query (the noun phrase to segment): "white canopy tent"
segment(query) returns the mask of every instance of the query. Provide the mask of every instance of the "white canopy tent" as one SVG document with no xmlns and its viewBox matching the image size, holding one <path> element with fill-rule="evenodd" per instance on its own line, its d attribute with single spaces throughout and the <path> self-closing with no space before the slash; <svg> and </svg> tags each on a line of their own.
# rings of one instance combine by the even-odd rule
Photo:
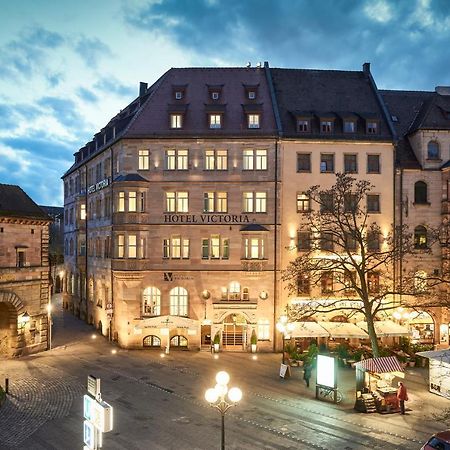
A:
<svg viewBox="0 0 450 450">
<path fill-rule="evenodd" d="M 381 321 L 374 321 L 374 325 L 376 333 L 378 337 L 386 337 L 390 336 L 392 337 L 407 336 L 410 334 L 409 330 L 405 327 L 398 324 L 390 320 L 385 320 Z M 367 321 L 362 321 L 357 323 L 357 326 L 367 332 Z"/>
<path fill-rule="evenodd" d="M 367 333 L 356 325 L 352 323 L 342 322 L 320 322 L 320 326 L 322 327 L 329 333 L 330 337 L 337 338 L 347 338 L 368 339 L 369 337 Z"/>
<path fill-rule="evenodd" d="M 330 336 L 328 332 L 316 322 L 293 322 L 293 330 L 288 334 L 292 337 L 297 338 L 301 338 L 305 337 L 309 338 L 326 337 Z"/>
</svg>

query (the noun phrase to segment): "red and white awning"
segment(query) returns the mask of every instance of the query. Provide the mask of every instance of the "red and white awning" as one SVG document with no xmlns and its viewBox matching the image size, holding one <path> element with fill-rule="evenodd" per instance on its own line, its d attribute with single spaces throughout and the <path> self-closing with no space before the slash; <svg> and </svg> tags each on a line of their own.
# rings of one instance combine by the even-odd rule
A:
<svg viewBox="0 0 450 450">
<path fill-rule="evenodd" d="M 403 372 L 403 370 L 395 356 L 390 356 L 384 357 L 373 358 L 362 360 L 356 363 L 356 368 L 361 370 L 373 372 L 378 373 Z"/>
</svg>

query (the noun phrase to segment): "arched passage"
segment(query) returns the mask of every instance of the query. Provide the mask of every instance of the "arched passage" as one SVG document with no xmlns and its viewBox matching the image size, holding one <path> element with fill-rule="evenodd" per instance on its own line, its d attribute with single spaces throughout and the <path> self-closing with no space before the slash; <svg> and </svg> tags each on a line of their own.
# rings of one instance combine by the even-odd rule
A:
<svg viewBox="0 0 450 450">
<path fill-rule="evenodd" d="M 17 348 L 18 337 L 17 322 L 17 318 L 20 311 L 24 310 L 24 305 L 18 296 L 12 292 L 0 291 L 0 356 L 12 356 Z"/>
</svg>

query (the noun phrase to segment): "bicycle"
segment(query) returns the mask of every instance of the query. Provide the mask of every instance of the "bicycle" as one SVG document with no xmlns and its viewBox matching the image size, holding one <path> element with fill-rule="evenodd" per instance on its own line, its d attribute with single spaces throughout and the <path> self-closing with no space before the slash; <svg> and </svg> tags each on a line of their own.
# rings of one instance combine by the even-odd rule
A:
<svg viewBox="0 0 450 450">
<path fill-rule="evenodd" d="M 317 389 L 317 397 L 319 398 L 332 400 L 334 403 L 335 399 L 335 390 L 336 392 L 336 403 L 340 403 L 343 399 L 343 395 L 341 391 L 340 391 L 336 387 L 336 389 L 329 387 L 322 386 L 318 386 Z"/>
</svg>

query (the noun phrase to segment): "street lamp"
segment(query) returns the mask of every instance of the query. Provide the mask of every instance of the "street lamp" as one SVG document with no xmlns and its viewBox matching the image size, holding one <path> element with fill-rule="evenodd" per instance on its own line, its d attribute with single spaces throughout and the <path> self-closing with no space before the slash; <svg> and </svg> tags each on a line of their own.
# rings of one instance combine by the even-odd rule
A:
<svg viewBox="0 0 450 450">
<path fill-rule="evenodd" d="M 294 329 L 294 324 L 288 321 L 288 317 L 284 315 L 280 317 L 280 318 L 276 325 L 277 330 L 282 333 L 282 364 L 285 364 L 285 339 L 289 337 L 289 335 Z"/>
<path fill-rule="evenodd" d="M 239 388 L 235 387 L 228 389 L 227 385 L 230 379 L 229 374 L 224 371 L 219 371 L 216 376 L 216 386 L 213 388 L 207 389 L 205 393 L 205 398 L 211 406 L 219 410 L 221 414 L 221 449 L 225 450 L 225 433 L 224 420 L 225 414 L 228 410 L 230 408 L 240 401 L 242 397 L 242 392 Z M 227 395 L 230 404 L 225 398 Z"/>
</svg>

